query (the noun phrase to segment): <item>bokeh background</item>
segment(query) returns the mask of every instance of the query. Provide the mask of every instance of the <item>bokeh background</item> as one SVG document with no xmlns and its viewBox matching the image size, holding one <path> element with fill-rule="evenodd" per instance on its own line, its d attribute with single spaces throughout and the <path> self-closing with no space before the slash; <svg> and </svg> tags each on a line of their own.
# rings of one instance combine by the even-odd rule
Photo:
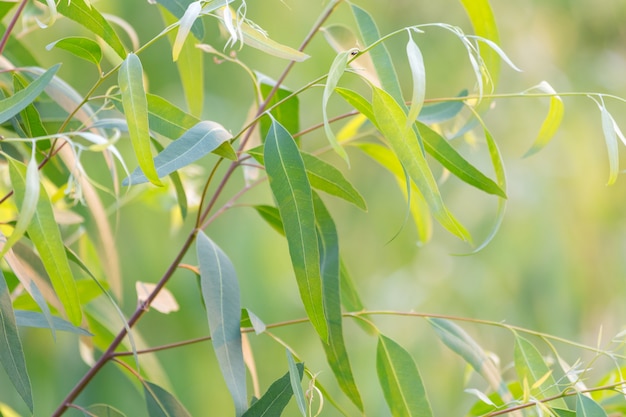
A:
<svg viewBox="0 0 626 417">
<path fill-rule="evenodd" d="M 352 148 L 350 170 L 334 158 L 363 194 L 370 209 L 365 213 L 334 199 L 326 199 L 339 227 L 342 253 L 368 309 L 414 311 L 502 321 L 592 345 L 605 345 L 624 328 L 626 307 L 626 216 L 623 211 L 626 179 L 607 187 L 608 163 L 598 107 L 583 95 L 565 98 L 565 118 L 556 138 L 541 152 L 528 158 L 521 158 L 535 138 L 547 109 L 547 100 L 532 98 L 499 99 L 485 118 L 503 154 L 509 184 L 507 213 L 497 237 L 482 251 L 471 256 L 454 256 L 473 250 L 435 225 L 432 241 L 420 247 L 412 221 L 405 222 L 406 207 L 393 177 Z M 512 2 L 492 1 L 501 34 L 501 46 L 523 72 L 519 73 L 503 66 L 498 92 L 521 92 L 546 80 L 559 92 L 602 92 L 626 97 L 626 3 L 616 0 L 527 0 Z M 303 317 L 285 242 L 248 207 L 237 207 L 227 212 L 206 231 L 232 259 L 240 279 L 243 304 L 268 324 Z M 114 220 L 126 292 L 122 307 L 129 314 L 135 309 L 134 281 L 156 282 L 174 257 L 192 223 L 176 221 L 174 202 L 168 192 L 145 188 L 145 192 L 123 205 Z M 436 415 L 463 415 L 476 399 L 462 390 L 468 386 L 485 390 L 486 384 L 478 378 L 469 379 L 466 364 L 443 346 L 424 319 L 380 316 L 375 319 L 382 331 L 411 351 L 420 369 Z M 232 405 L 207 342 L 156 354 L 170 381 L 154 381 L 169 386 L 193 416 L 232 416 Z M 76 337 L 59 333 L 55 343 L 47 331 L 28 329 L 22 333 L 37 406 L 36 415 L 47 416 L 87 369 L 79 359 Z M 137 327 L 150 346 L 207 335 L 208 329 L 195 278 L 187 271 L 180 271 L 168 287 L 181 305 L 181 311 L 165 316 L 151 310 Z M 415 37 L 423 53 L 427 68 L 427 98 L 448 97 L 474 85 L 471 70 L 460 43 L 450 34 L 437 28 Z M 227 64 L 218 65 L 206 57 L 206 99 L 203 117 L 238 132 L 253 99 L 244 72 Z M 377 20 L 381 34 L 419 23 L 444 22 L 472 30 L 458 0 L 431 2 L 358 0 Z M 297 47 L 323 7 L 320 1 L 274 0 L 248 1 L 248 16 L 278 41 Z M 375 373 L 375 338 L 364 334 L 353 321 L 345 320 L 346 339 L 368 416 L 389 416 Z M 59 20 L 52 28 L 24 35 L 22 40 L 46 66 L 64 60 L 60 75 L 84 93 L 96 79 L 92 68 L 64 54 L 43 49 L 52 40 L 83 31 L 68 20 Z M 441 185 L 447 203 L 479 241 L 489 233 L 495 214 L 496 200 L 450 178 Z M 80 404 L 110 403 L 131 416 L 146 416 L 141 393 L 115 366 L 107 366 L 79 399 Z M 310 325 L 302 324 L 272 331 L 293 348 L 350 415 L 359 413 L 340 393 Z M 163 39 L 141 55 L 150 91 L 184 107 L 184 100 L 168 42 Z M 136 29 L 143 43 L 162 30 L 163 24 L 156 7 L 144 1 L 102 0 L 95 3 L 100 10 L 122 16 Z M 283 347 L 267 336 L 250 336 L 258 368 L 262 392 L 288 369 Z M 298 65 L 286 81 L 294 89 L 327 71 L 335 54 L 320 34 L 310 46 L 311 60 Z M 507 369 L 512 361 L 513 337 L 504 330 L 467 323 L 462 326 Z M 244 47 L 237 56 L 251 66 L 275 79 L 286 63 Z M 302 127 L 318 123 L 321 116 L 321 88 L 302 95 Z M 455 141 L 466 156 L 488 170 L 486 148 L 480 136 Z M 406 92 L 412 88 L 404 51 L 406 35 L 388 42 Z M 0 371 L 0 399 L 26 415 L 26 410 Z M 220 49 L 224 42 L 214 20 L 206 19 L 207 42 Z M 626 105 L 612 100 L 606 102 L 617 122 L 626 129 Z M 245 197 L 242 203 L 271 203 L 269 191 L 262 186 Z M 330 21 L 355 27 L 347 6 L 343 4 Z M 324 143 L 322 131 L 304 137 L 302 145 L 310 150 Z M 584 352 L 560 345 L 568 362 L 589 357 Z M 213 160 L 207 157 L 191 178 L 209 170 Z M 339 413 L 326 401 L 321 416 L 335 416 Z M 244 184 L 239 174 L 227 192 L 233 194 Z M 591 384 L 609 365 L 599 360 Z M 338 97 L 330 103 L 335 112 L 346 108 Z M 120 143 L 133 167 L 129 145 Z M 285 415 L 297 415 L 293 403 Z M 185 262 L 196 264 L 192 255 Z"/>
</svg>

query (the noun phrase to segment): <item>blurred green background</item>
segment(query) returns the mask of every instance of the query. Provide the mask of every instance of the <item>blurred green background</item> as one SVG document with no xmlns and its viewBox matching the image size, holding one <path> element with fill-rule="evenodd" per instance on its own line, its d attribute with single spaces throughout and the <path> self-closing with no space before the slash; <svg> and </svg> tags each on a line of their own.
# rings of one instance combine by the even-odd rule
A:
<svg viewBox="0 0 626 417">
<path fill-rule="evenodd" d="M 522 159 L 537 133 L 548 107 L 546 99 L 522 98 L 499 100 L 485 118 L 503 154 L 509 183 L 507 213 L 499 233 L 487 248 L 473 256 L 453 256 L 472 250 L 436 225 L 432 241 L 419 248 L 412 221 L 404 222 L 406 207 L 392 176 L 351 148 L 351 170 L 344 170 L 364 196 L 369 208 L 367 214 L 336 200 L 325 198 L 339 227 L 342 253 L 368 309 L 428 312 L 507 322 L 592 345 L 603 345 L 624 328 L 626 305 L 626 218 L 622 211 L 626 180 L 607 188 L 608 162 L 597 105 L 583 96 L 565 98 L 565 120 L 555 139 L 541 153 Z M 505 2 L 492 0 L 501 35 L 501 46 L 523 73 L 503 67 L 498 92 L 520 92 L 546 79 L 557 91 L 603 92 L 626 97 L 626 3 L 616 0 L 567 0 Z M 288 259 L 286 243 L 248 207 L 236 207 L 225 214 L 206 231 L 232 259 L 240 280 L 243 304 L 268 324 L 304 316 Z M 126 291 L 122 309 L 129 314 L 135 309 L 134 284 L 138 280 L 156 282 L 173 259 L 192 223 L 172 227 L 173 199 L 166 192 L 150 190 L 123 206 L 117 218 L 113 216 Z M 427 323 L 417 318 L 377 317 L 380 328 L 414 354 L 436 415 L 462 415 L 476 399 L 465 392 L 467 365 L 443 346 Z M 193 416 L 229 416 L 234 412 L 208 342 L 156 354 L 169 378 L 169 385 Z M 22 334 L 39 417 L 48 415 L 88 368 L 78 358 L 77 338 L 59 333 L 56 344 L 45 330 L 23 330 Z M 137 327 L 150 346 L 206 335 L 208 331 L 194 276 L 187 271 L 179 271 L 168 286 L 182 307 L 167 317 L 151 310 Z M 434 28 L 414 37 L 423 52 L 427 71 L 427 98 L 450 97 L 475 84 L 467 58 L 458 41 L 450 33 Z M 205 119 L 217 121 L 235 132 L 241 127 L 253 98 L 245 74 L 227 63 L 217 65 L 207 56 Z M 458 0 L 435 2 L 358 0 L 377 20 L 382 34 L 419 23 L 446 22 L 472 31 Z M 296 48 L 324 6 L 320 1 L 248 1 L 248 17 L 267 30 L 272 38 Z M 346 339 L 368 416 L 389 416 L 375 373 L 375 338 L 365 335 L 350 319 L 345 321 Z M 94 69 L 62 52 L 48 52 L 43 47 L 53 40 L 83 31 L 65 18 L 48 29 L 27 34 L 21 39 L 46 67 L 64 59 L 60 75 L 83 93 L 96 81 Z M 479 241 L 489 233 L 495 214 L 496 200 L 449 178 L 441 187 L 447 203 Z M 131 416 L 146 416 L 140 391 L 110 364 L 79 398 L 79 404 L 110 403 Z M 340 393 L 310 325 L 303 324 L 274 330 L 275 334 L 295 349 L 344 408 L 353 416 L 359 413 Z M 167 41 L 161 40 L 141 55 L 150 91 L 184 107 L 180 84 Z M 156 7 L 144 1 L 103 0 L 95 3 L 101 11 L 122 16 L 136 29 L 143 44 L 164 27 Z M 258 368 L 262 392 L 288 369 L 283 347 L 266 336 L 249 336 Z M 307 52 L 314 58 L 296 66 L 286 82 L 294 89 L 326 72 L 335 54 L 319 34 Z M 463 327 L 487 350 L 500 356 L 503 369 L 512 361 L 513 339 L 507 331 L 464 323 Z M 276 79 L 286 63 L 244 47 L 237 56 L 252 67 Z M 301 95 L 301 126 L 306 127 L 321 119 L 321 88 Z M 407 93 L 412 88 L 404 51 L 406 36 L 398 36 L 388 43 Z M 469 159 L 488 169 L 486 147 L 479 136 L 473 140 L 455 142 Z M 27 414 L 4 374 L 0 372 L 0 400 Z M 207 42 L 220 49 L 224 41 L 214 20 L 206 19 Z M 606 101 L 618 124 L 626 129 L 626 105 Z M 245 197 L 247 203 L 272 202 L 268 190 L 262 186 Z M 348 7 L 343 5 L 329 22 L 354 26 Z M 304 137 L 303 146 L 310 149 L 325 142 L 321 131 Z M 584 353 L 564 347 L 565 358 L 572 363 Z M 339 413 L 326 400 L 322 416 L 335 416 Z M 244 183 L 239 174 L 226 195 L 236 192 Z M 468 386 L 485 390 L 486 383 L 473 377 Z M 346 108 L 339 98 L 333 98 L 330 108 L 339 111 Z M 600 362 L 594 365 L 599 374 L 609 365 Z M 200 165 L 207 173 L 212 161 L 208 158 Z M 286 416 L 298 413 L 292 403 Z M 130 157 L 128 144 L 120 144 Z M 346 86 L 355 80 L 346 76 Z M 195 264 L 193 255 L 185 262 Z"/>
</svg>

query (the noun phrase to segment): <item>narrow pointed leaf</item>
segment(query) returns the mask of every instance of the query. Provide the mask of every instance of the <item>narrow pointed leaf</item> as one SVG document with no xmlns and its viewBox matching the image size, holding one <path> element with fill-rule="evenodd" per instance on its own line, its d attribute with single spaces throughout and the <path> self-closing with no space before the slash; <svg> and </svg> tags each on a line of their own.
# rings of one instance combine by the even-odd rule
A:
<svg viewBox="0 0 626 417">
<path fill-rule="evenodd" d="M 362 196 L 338 169 L 313 155 L 303 152 L 301 153 L 308 177 L 312 187 L 342 199 L 353 204 L 362 210 L 367 211 L 367 206 Z"/>
<path fill-rule="evenodd" d="M 53 213 L 51 202 L 44 188 L 40 184 L 39 198 L 36 211 L 27 229 L 29 236 L 36 248 L 58 296 L 65 309 L 69 321 L 75 325 L 79 325 L 81 321 L 81 305 L 75 282 L 69 264 L 59 229 Z M 19 202 L 24 200 L 23 191 L 25 187 L 26 167 L 17 162 L 13 162 L 13 168 L 10 172 L 12 185 L 14 184 L 15 195 Z"/>
<path fill-rule="evenodd" d="M 606 417 L 608 416 L 606 412 L 598 403 L 591 398 L 579 392 L 576 395 L 576 417 Z"/>
<path fill-rule="evenodd" d="M 324 306 L 329 329 L 329 336 L 328 343 L 322 343 L 329 364 L 342 390 L 359 409 L 363 412 L 363 403 L 354 378 L 343 335 L 341 307 L 340 276 L 340 263 L 339 244 L 337 232 L 333 219 L 319 196 L 314 193 L 314 204 L 321 258 L 321 269 L 323 282 L 324 300 Z"/>
<path fill-rule="evenodd" d="M 332 48 L 338 53 L 358 47 L 361 42 L 351 28 L 338 24 L 321 28 L 325 38 Z M 376 86 L 380 86 L 380 82 L 372 61 L 370 54 L 359 54 L 355 59 L 351 59 L 349 64 L 358 74 L 366 79 Z"/>
<path fill-rule="evenodd" d="M 0 101 L 0 124 L 3 123 L 16 115 L 25 108 L 37 98 L 51 81 L 61 64 L 57 64 L 46 71 L 40 76 L 29 84 L 26 88 L 17 92 L 13 95 Z"/>
<path fill-rule="evenodd" d="M 403 348 L 391 339 L 381 334 L 378 341 L 376 364 L 377 374 L 387 403 L 394 417 L 427 417 L 432 416 L 432 412 L 419 371 L 410 354 Z"/>
<path fill-rule="evenodd" d="M 376 123 L 376 119 L 372 110 L 370 102 L 361 95 L 355 91 L 339 87 L 334 90 L 339 94 L 351 105 L 358 111 L 365 116 L 374 123 Z"/>
<path fill-rule="evenodd" d="M 37 108 L 34 103 L 31 103 L 22 110 L 19 115 L 25 131 L 28 137 L 48 136 L 48 133 L 42 122 L 41 117 Z M 28 84 L 25 78 L 21 76 L 22 75 L 16 72 L 13 74 L 14 92 L 22 91 Z M 49 141 L 38 141 L 37 146 L 38 149 L 49 146 Z"/>
<path fill-rule="evenodd" d="M 558 395 L 561 391 L 552 374 L 548 378 L 544 377 L 552 371 L 550 369 L 537 349 L 530 341 L 516 334 L 514 357 L 515 368 L 520 381 L 527 380 L 530 386 L 534 385 L 537 381 L 544 380 L 539 386 L 532 390 L 531 394 L 537 398 L 544 398 Z M 549 405 L 562 408 L 567 408 L 563 399 L 558 399 L 551 402 Z"/>
<path fill-rule="evenodd" d="M 215 150 L 233 137 L 220 124 L 210 121 L 202 121 L 190 129 L 182 136 L 178 139 L 174 141 L 155 157 L 153 164 L 156 170 L 157 177 L 161 178 L 187 166 Z M 136 169 L 131 176 L 123 181 L 123 185 L 135 185 L 143 183 L 148 180 L 144 174 L 140 169 Z"/>
<path fill-rule="evenodd" d="M 95 404 L 86 408 L 89 414 L 85 414 L 85 417 L 127 417 L 122 412 L 111 406 L 106 404 Z"/>
<path fill-rule="evenodd" d="M 284 236 L 285 232 L 278 208 L 272 206 L 264 205 L 257 205 L 253 207 L 262 218 L 275 230 L 279 233 Z"/>
<path fill-rule="evenodd" d="M 226 255 L 204 232 L 200 231 L 197 237 L 197 255 L 200 267 L 202 295 L 206 306 L 209 325 L 211 332 L 212 342 L 221 371 L 234 402 L 237 416 L 241 416 L 247 408 L 246 376 L 243 356 L 240 327 L 241 312 L 239 286 L 234 267 Z"/>
<path fill-rule="evenodd" d="M 27 370 L 21 341 L 19 335 L 13 310 L 9 291 L 4 276 L 0 270 L 0 362 L 4 368 L 10 380 L 32 413 L 34 407 L 33 403 L 32 390 Z"/>
<path fill-rule="evenodd" d="M 162 6 L 178 19 L 180 19 L 183 17 L 189 6 L 195 0 L 156 0 L 156 4 L 157 3 Z M 205 33 L 204 26 L 201 19 L 197 19 L 193 24 L 191 28 L 192 33 L 196 38 L 201 41 L 204 37 Z"/>
<path fill-rule="evenodd" d="M 300 114 L 299 99 L 297 95 L 287 98 L 292 95 L 293 91 L 281 85 L 267 104 L 266 108 L 271 108 L 280 101 L 287 99 L 286 101 L 271 110 L 271 114 L 275 120 L 285 127 L 291 134 L 295 134 L 300 131 L 300 121 L 299 123 Z M 265 100 L 268 96 L 274 88 L 277 82 L 264 75 L 257 74 L 258 81 L 260 85 L 261 94 Z M 261 129 L 261 137 L 265 138 L 272 122 L 272 118 L 267 116 L 262 118 L 260 123 Z"/>
<path fill-rule="evenodd" d="M 21 327 L 29 327 L 51 329 L 49 319 L 43 314 L 35 311 L 19 310 L 15 310 L 15 316 L 17 325 Z M 91 333 L 84 329 L 76 326 L 61 318 L 53 316 L 51 321 L 55 330 L 68 332 L 84 336 L 91 336 Z"/>
<path fill-rule="evenodd" d="M 193 24 L 200 14 L 202 7 L 200 1 L 195 1 L 189 4 L 184 14 L 180 20 L 177 34 L 172 47 L 172 53 L 173 61 L 177 60 Z"/>
<path fill-rule="evenodd" d="M 406 126 L 406 115 L 398 103 L 386 92 L 373 86 L 373 109 L 378 127 L 389 142 L 394 152 L 398 157 L 410 177 L 417 186 L 428 204 L 434 216 L 445 228 L 458 237 L 466 241 L 471 239 L 467 231 L 452 215 L 446 207 L 441 197 L 437 184 L 422 152 L 417 138 L 412 128 Z"/>
<path fill-rule="evenodd" d="M 613 118 L 604 105 L 598 103 L 601 112 L 602 128 L 608 152 L 609 166 L 609 179 L 606 185 L 611 185 L 616 182 L 619 174 L 619 160 L 618 143 L 617 132 L 615 128 L 616 125 Z"/>
<path fill-rule="evenodd" d="M 63 49 L 82 59 L 99 66 L 102 58 L 102 51 L 98 43 L 88 38 L 82 37 L 67 37 L 49 44 L 45 48 L 50 51 L 53 48 Z"/>
<path fill-rule="evenodd" d="M 286 352 L 288 360 L 290 382 L 292 390 L 296 399 L 297 404 L 300 412 L 303 417 L 306 417 L 307 414 L 306 409 L 306 402 L 302 388 L 301 383 L 301 375 L 291 352 L 287 348 Z"/>
<path fill-rule="evenodd" d="M 143 83 L 143 71 L 141 62 L 135 53 L 131 53 L 122 64 L 118 76 L 118 81 L 121 92 L 124 111 L 133 148 L 141 169 L 149 181 L 156 185 L 161 186 L 162 184 L 156 171 L 150 148 L 150 138 L 147 101 Z"/>
<path fill-rule="evenodd" d="M 410 124 L 414 123 L 417 119 L 422 109 L 424 103 L 426 86 L 426 78 L 423 57 L 419 48 L 412 38 L 411 30 L 409 30 L 409 40 L 406 47 L 406 51 L 413 81 L 413 87 L 407 123 Z"/>
<path fill-rule="evenodd" d="M 161 387 L 148 381 L 143 381 L 144 387 L 144 392 L 148 414 L 151 417 L 192 417 L 181 403 L 170 393 Z"/>
<path fill-rule="evenodd" d="M 274 121 L 265 141 L 264 154 L 264 161 L 272 192 L 277 203 L 288 243 L 290 255 L 304 307 L 312 324 L 323 341 L 326 342 L 328 338 L 328 331 L 323 304 L 322 282 L 320 268 L 320 257 L 316 233 L 314 211 L 311 187 L 301 155 L 298 148 L 290 134 L 278 123 Z"/>
<path fill-rule="evenodd" d="M 187 197 L 182 181 L 178 172 L 171 172 L 169 176 L 175 189 L 178 204 L 181 214 L 183 220 L 186 218 L 188 210 L 188 204 Z M 158 153 L 162 152 L 164 149 L 162 145 L 156 140 L 152 140 L 152 143 Z"/>
<path fill-rule="evenodd" d="M 241 30 L 243 34 L 244 44 L 276 57 L 292 61 L 301 62 L 309 58 L 309 55 L 285 45 L 279 43 L 271 39 L 264 34 L 253 28 L 247 22 L 241 22 Z"/>
<path fill-rule="evenodd" d="M 126 57 L 126 51 L 117 34 L 108 22 L 99 12 L 93 4 L 88 4 L 83 0 L 72 0 L 70 1 L 60 1 L 57 5 L 57 11 L 63 15 L 85 27 L 87 29 L 101 38 L 123 59 Z"/>
<path fill-rule="evenodd" d="M 293 394 L 291 379 L 291 372 L 288 372 L 277 380 L 273 382 L 265 393 L 258 401 L 254 402 L 251 406 L 243 415 L 243 417 L 268 417 L 281 416 L 284 409 L 290 400 Z M 297 363 L 296 365 L 300 381 L 302 379 L 304 367 L 303 363 Z"/>
<path fill-rule="evenodd" d="M 423 123 L 429 125 L 440 123 L 453 119 L 457 115 L 458 115 L 465 105 L 462 101 L 449 101 L 425 106 L 421 109 L 418 120 Z M 463 90 L 457 97 L 464 97 L 468 95 L 468 90 Z"/>
<path fill-rule="evenodd" d="M 324 89 L 322 101 L 322 108 L 324 128 L 327 138 L 333 148 L 344 160 L 348 161 L 348 155 L 338 142 L 330 126 L 327 111 L 328 102 L 332 93 L 335 89 L 346 68 L 348 59 L 351 55 L 351 51 L 345 51 L 339 53 L 334 60 L 329 71 L 326 84 Z"/>
<path fill-rule="evenodd" d="M 242 310 L 241 327 L 252 327 L 257 335 L 264 333 L 266 329 L 266 326 L 264 322 L 250 310 L 244 308 Z"/>
<path fill-rule="evenodd" d="M 524 157 L 530 156 L 544 148 L 554 136 L 560 125 L 561 124 L 564 112 L 564 105 L 562 99 L 557 95 L 550 97 L 550 103 L 548 113 L 543 122 L 537 137 L 529 150 L 525 153 Z M 547 82 L 542 82 L 538 88 L 542 91 L 553 94 L 557 94 L 554 90 Z"/>
</svg>

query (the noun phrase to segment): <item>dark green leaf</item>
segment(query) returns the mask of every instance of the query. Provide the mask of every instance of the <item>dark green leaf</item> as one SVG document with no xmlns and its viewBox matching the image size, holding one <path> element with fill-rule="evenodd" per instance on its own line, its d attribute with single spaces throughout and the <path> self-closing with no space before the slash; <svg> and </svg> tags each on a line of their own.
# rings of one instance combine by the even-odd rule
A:
<svg viewBox="0 0 626 417">
<path fill-rule="evenodd" d="M 576 417 L 607 417 L 607 414 L 601 406 L 591 398 L 579 392 L 576 395 L 577 399 L 576 404 Z"/>
<path fill-rule="evenodd" d="M 102 58 L 102 51 L 98 43 L 90 39 L 82 37 L 67 37 L 47 45 L 46 49 L 50 50 L 54 47 L 65 50 L 80 58 L 93 63 L 98 67 Z"/>
<path fill-rule="evenodd" d="M 305 309 L 314 327 L 324 342 L 328 340 L 328 330 L 323 305 L 322 283 L 320 268 L 320 257 L 315 226 L 315 219 L 311 187 L 306 174 L 306 170 L 298 148 L 288 131 L 277 122 L 273 122 L 265 142 L 264 160 L 271 189 L 277 203 L 287 239 L 292 263 Z"/>
<path fill-rule="evenodd" d="M 284 230 L 282 221 L 280 215 L 279 211 L 276 207 L 265 205 L 257 205 L 253 207 L 262 218 L 275 230 L 284 236 Z"/>
<path fill-rule="evenodd" d="M 60 64 L 57 64 L 49 69 L 44 73 L 32 82 L 25 88 L 17 92 L 13 95 L 0 101 L 0 123 L 3 123 L 16 115 L 24 109 L 39 96 L 50 82 L 60 66 Z"/>
<path fill-rule="evenodd" d="M 211 332 L 212 342 L 221 371 L 235 404 L 237 415 L 240 416 L 247 408 L 246 374 L 243 356 L 240 327 L 241 317 L 239 286 L 234 267 L 226 255 L 204 232 L 200 231 L 197 237 L 197 255 L 200 267 L 202 295 L 206 306 L 209 325 Z"/>
<path fill-rule="evenodd" d="M 299 114 L 299 99 L 297 94 L 277 107 L 271 110 L 271 115 L 292 134 L 294 134 L 300 131 Z M 266 108 L 270 108 L 290 95 L 294 92 L 281 85 L 271 99 L 267 104 Z M 262 95 L 265 100 L 275 85 L 275 81 L 264 75 L 258 75 Z M 269 116 L 264 116 L 260 122 L 262 138 L 265 138 L 271 126 L 272 120 Z"/>
<path fill-rule="evenodd" d="M 189 5 L 196 0 L 157 0 L 156 2 L 161 5 L 166 9 L 178 19 L 182 18 Z M 192 26 L 191 31 L 196 38 L 201 41 L 204 37 L 204 27 L 201 19 L 197 19 Z"/>
<path fill-rule="evenodd" d="M 33 410 L 33 405 L 32 390 L 23 352 L 22 344 L 19 335 L 13 310 L 9 291 L 4 276 L 0 269 L 0 361 L 15 388 L 29 408 L 32 414 Z"/>
<path fill-rule="evenodd" d="M 174 141 L 155 157 L 153 162 L 158 177 L 161 178 L 191 164 L 216 149 L 221 145 L 233 137 L 219 123 L 208 121 L 202 121 L 190 129 L 182 136 L 178 139 Z M 135 185 L 144 183 L 148 180 L 140 169 L 136 169 L 130 176 L 123 181 L 123 185 Z"/>
<path fill-rule="evenodd" d="M 243 415 L 243 417 L 276 417 L 281 416 L 284 409 L 290 400 L 293 394 L 290 378 L 290 372 L 287 372 L 284 376 L 273 382 L 267 391 L 260 399 L 253 403 L 249 409 Z M 301 362 L 296 364 L 300 379 L 303 375 L 304 366 Z"/>
<path fill-rule="evenodd" d="M 410 354 L 398 344 L 384 335 L 380 335 L 378 341 L 376 367 L 379 380 L 387 403 L 394 417 L 427 417 L 432 416 L 431 408 L 417 367 Z"/>
<path fill-rule="evenodd" d="M 18 326 L 23 327 L 46 328 L 51 328 L 48 320 L 44 314 L 34 311 L 20 310 L 16 310 L 15 315 L 16 321 Z M 61 318 L 52 316 L 52 321 L 54 329 L 77 334 L 84 336 L 91 336 L 91 333 L 84 329 L 73 325 L 67 321 Z"/>
<path fill-rule="evenodd" d="M 185 408 L 173 395 L 157 385 L 147 381 L 143 381 L 147 409 L 149 417 L 192 417 Z"/>
<path fill-rule="evenodd" d="M 29 137 L 46 136 L 48 133 L 42 122 L 39 112 L 32 102 L 21 111 L 20 116 L 25 131 Z M 28 82 L 18 73 L 13 73 L 14 89 L 15 92 L 23 90 L 27 86 Z M 37 145 L 40 150 L 41 148 L 41 141 Z M 45 146 L 49 146 L 49 141 L 42 141 L 47 142 Z"/>
</svg>

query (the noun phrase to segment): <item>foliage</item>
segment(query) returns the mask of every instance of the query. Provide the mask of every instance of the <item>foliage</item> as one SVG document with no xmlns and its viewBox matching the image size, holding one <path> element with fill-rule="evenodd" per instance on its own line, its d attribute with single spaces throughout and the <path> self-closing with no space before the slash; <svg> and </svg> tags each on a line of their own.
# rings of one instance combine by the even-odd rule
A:
<svg viewBox="0 0 626 417">
<path fill-rule="evenodd" d="M 55 340 L 60 332 L 70 332 L 88 369 L 58 401 L 53 417 L 79 410 L 85 416 L 126 415 L 119 405 L 80 396 L 109 365 L 123 372 L 117 378 L 131 381 L 149 416 L 191 416 L 178 397 L 154 352 L 174 351 L 210 339 L 218 367 L 193 392 L 200 397 L 220 381 L 231 395 L 232 405 L 211 413 L 242 416 L 280 416 L 286 409 L 309 417 L 334 412 L 345 415 L 368 414 L 369 400 L 351 356 L 355 348 L 346 338 L 345 319 L 353 319 L 377 348 L 369 366 L 377 372 L 381 392 L 393 416 L 428 416 L 438 414 L 428 397 L 429 375 L 418 370 L 417 354 L 390 337 L 377 316 L 426 318 L 438 339 L 485 381 L 486 387 L 465 389 L 477 398 L 468 415 L 523 415 L 594 416 L 623 414 L 623 334 L 616 336 L 610 348 L 589 346 L 500 322 L 425 313 L 369 310 L 343 258 L 338 236 L 344 218 L 332 215 L 330 195 L 365 212 L 368 204 L 346 171 L 365 155 L 381 165 L 396 180 L 421 244 L 432 238 L 432 219 L 476 253 L 487 246 L 501 227 L 508 194 L 503 158 L 485 120 L 495 100 L 547 98 L 550 106 L 527 156 L 543 150 L 562 124 L 565 96 L 588 96 L 597 104 L 609 156 L 609 185 L 619 178 L 619 140 L 626 140 L 605 102 L 621 98 L 606 94 L 558 93 L 545 81 L 523 92 L 496 94 L 502 62 L 510 70 L 519 70 L 501 48 L 494 14 L 487 0 L 459 1 L 471 21 L 475 35 L 445 23 L 411 25 L 381 35 L 373 15 L 357 4 L 340 0 L 329 1 L 298 48 L 275 40 L 254 22 L 245 0 L 161 0 L 140 7 L 161 12 L 163 22 L 149 24 L 161 31 L 142 43 L 133 27 L 138 23 L 102 11 L 108 2 L 81 0 L 0 2 L 0 16 L 7 22 L 2 40 L 0 122 L 4 197 L 0 281 L 0 362 L 29 414 L 40 412 L 27 365 L 25 326 L 49 329 Z M 265 324 L 242 301 L 237 265 L 218 244 L 219 238 L 210 226 L 236 207 L 249 207 L 284 238 L 305 318 Z M 185 237 L 159 279 L 149 276 L 138 279 L 122 272 L 114 236 L 125 205 L 156 192 L 176 199 L 172 210 Z M 193 272 L 198 282 L 196 303 L 204 307 L 210 332 L 199 338 L 147 345 L 137 323 L 152 310 L 166 314 L 180 308 L 167 286 L 186 270 Z M 420 44 L 427 43 L 429 32 L 441 29 L 465 50 L 472 85 L 447 97 L 427 98 L 426 66 Z M 203 73 L 209 65 L 206 54 L 216 63 L 242 69 L 249 79 L 253 102 L 238 114 L 244 122 L 232 129 L 206 115 Z M 481 240 L 450 209 L 441 177 L 450 175 L 495 201 L 493 228 Z M 293 344 L 274 334 L 272 328 L 289 328 L 303 322 L 311 323 L 334 377 L 318 374 Z M 495 357 L 455 322 L 468 322 L 503 329 L 511 334 L 512 369 L 501 369 Z M 314 38 L 322 34 L 335 51 L 327 70 L 293 90 L 286 87 L 287 77 L 305 63 L 324 59 L 305 53 Z M 281 377 L 266 384 L 267 376 L 258 376 L 250 338 L 266 338 L 287 349 L 283 363 L 271 365 Z M 54 59 L 74 66 L 82 59 L 92 72 L 79 81 L 63 76 L 61 64 L 46 66 L 42 50 L 29 51 L 29 38 L 45 30 Z M 184 96 L 184 106 L 173 104 L 181 98 L 158 95 L 148 79 L 166 63 L 175 63 Z M 251 48 L 261 52 L 264 60 L 284 60 L 284 70 L 275 80 L 239 57 Z M 476 164 L 452 138 L 481 136 L 489 166 Z M 588 386 L 587 373 L 600 358 L 607 358 L 613 368 L 595 385 Z M 163 39 L 169 39 L 168 56 L 156 66 L 143 57 Z M 594 355 L 569 366 L 556 343 Z M 139 295 L 130 315 L 125 312 L 129 280 Z M 20 407 L 0 393 L 0 415 L 19 415 L 8 407 Z M 328 23 L 337 13 L 349 13 L 355 21 L 352 26 Z M 318 88 L 323 90 L 314 110 L 302 97 Z M 386 44 L 400 40 L 405 46 L 404 57 L 395 57 Z M 304 114 L 320 114 L 312 128 L 299 126 Z M 164 319 L 158 328 L 165 333 L 183 326 Z M 152 237 L 142 235 L 145 245 L 132 250 L 149 252 Z M 208 33 L 217 26 L 222 32 L 218 46 Z M 60 28 L 69 19 L 77 25 Z"/>
</svg>

